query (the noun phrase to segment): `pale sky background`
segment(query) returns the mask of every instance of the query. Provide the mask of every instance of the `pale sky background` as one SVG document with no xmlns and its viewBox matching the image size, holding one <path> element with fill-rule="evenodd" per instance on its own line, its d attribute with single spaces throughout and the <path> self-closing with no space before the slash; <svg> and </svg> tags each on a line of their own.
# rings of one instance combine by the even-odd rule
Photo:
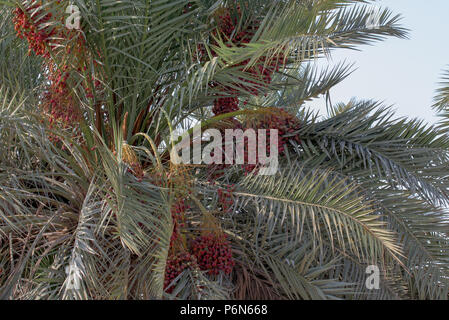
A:
<svg viewBox="0 0 449 320">
<path fill-rule="evenodd" d="M 331 91 L 332 102 L 347 102 L 353 97 L 361 99 L 372 99 L 384 101 L 386 105 L 392 105 L 398 116 L 408 116 L 426 120 L 431 123 L 435 123 L 438 119 L 431 107 L 435 93 L 443 71 L 449 64 L 449 43 L 448 39 L 449 23 L 449 0 L 381 0 L 377 2 L 382 6 L 390 8 L 395 14 L 400 13 L 403 18 L 401 22 L 403 26 L 410 30 L 408 40 L 389 38 L 385 41 L 376 43 L 372 46 L 362 46 L 360 52 L 349 50 L 340 49 L 333 52 L 332 64 L 341 61 L 355 62 L 356 71 Z M 311 102 L 311 106 L 323 110 L 323 101 Z"/>
</svg>

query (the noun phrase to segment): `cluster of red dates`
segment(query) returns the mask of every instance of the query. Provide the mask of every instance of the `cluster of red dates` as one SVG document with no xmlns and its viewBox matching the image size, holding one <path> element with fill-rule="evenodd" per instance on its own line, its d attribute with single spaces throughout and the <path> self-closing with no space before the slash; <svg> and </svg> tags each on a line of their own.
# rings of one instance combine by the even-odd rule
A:
<svg viewBox="0 0 449 320">
<path fill-rule="evenodd" d="M 21 6 L 15 9 L 13 20 L 18 37 L 27 40 L 29 47 L 29 54 L 33 53 L 43 58 L 43 74 L 46 78 L 47 87 L 41 99 L 41 109 L 49 120 L 51 125 L 58 125 L 64 128 L 75 128 L 82 116 L 82 112 L 75 100 L 68 84 L 70 73 L 74 71 L 86 71 L 86 45 L 81 33 L 76 30 L 70 30 L 64 26 L 65 18 L 63 14 L 57 17 L 54 13 L 64 13 L 64 1 L 55 1 L 52 6 L 44 5 L 42 1 L 32 0 L 30 1 L 23 1 Z M 99 82 L 95 81 L 95 87 L 99 88 Z M 84 85 L 88 91 L 88 85 Z"/>
</svg>

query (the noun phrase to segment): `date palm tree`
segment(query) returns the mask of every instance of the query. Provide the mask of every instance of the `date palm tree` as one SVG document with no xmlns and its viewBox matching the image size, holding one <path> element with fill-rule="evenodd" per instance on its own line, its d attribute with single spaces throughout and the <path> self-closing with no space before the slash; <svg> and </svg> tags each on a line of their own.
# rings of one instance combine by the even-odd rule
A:
<svg viewBox="0 0 449 320">
<path fill-rule="evenodd" d="M 351 0 L 195 0 L 122 0 L 75 1 L 69 12 L 62 1 L 2 1 L 0 28 L 0 225 L 0 298 L 5 299 L 448 299 L 449 253 L 448 225 L 444 209 L 447 205 L 449 139 L 443 130 L 414 119 L 396 118 L 390 108 L 372 100 L 327 105 L 328 115 L 320 115 L 311 108 L 311 101 L 330 96 L 331 89 L 350 75 L 353 65 L 343 64 L 320 68 L 313 61 L 329 57 L 335 49 L 356 49 L 391 36 L 405 39 L 407 32 L 388 8 L 380 10 L 374 19 L 371 1 Z M 199 122 L 203 128 L 275 128 L 283 132 L 279 171 L 270 176 L 258 175 L 258 169 L 236 164 L 220 165 L 175 164 L 170 157 L 178 141 L 171 140 L 174 130 L 190 133 Z M 367 266 L 376 266 L 379 271 L 379 288 L 367 286 Z M 66 21 L 78 9 L 81 17 L 80 29 L 67 29 Z"/>
</svg>

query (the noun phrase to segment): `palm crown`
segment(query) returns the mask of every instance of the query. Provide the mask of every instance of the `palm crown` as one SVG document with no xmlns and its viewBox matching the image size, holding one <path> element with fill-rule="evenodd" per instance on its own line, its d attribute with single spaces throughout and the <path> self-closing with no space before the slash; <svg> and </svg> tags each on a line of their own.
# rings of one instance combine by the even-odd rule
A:
<svg viewBox="0 0 449 320">
<path fill-rule="evenodd" d="M 2 55 L 0 93 L 0 298 L 38 299 L 339 299 L 448 298 L 449 245 L 445 215 L 449 140 L 443 127 L 430 127 L 417 120 L 396 119 L 389 108 L 370 100 L 333 105 L 329 101 L 327 117 L 320 117 L 307 107 L 310 100 L 326 95 L 350 74 L 353 66 L 345 64 L 320 69 L 310 62 L 341 48 L 352 49 L 391 36 L 405 38 L 407 31 L 398 24 L 399 18 L 386 9 L 379 11 L 375 28 L 369 26 L 373 5 L 360 0 L 284 0 L 181 1 L 122 0 L 73 1 L 81 13 L 81 29 L 67 29 L 64 1 L 9 1 L 2 9 L 0 47 Z M 279 129 L 280 133 L 280 168 L 274 176 L 257 175 L 259 168 L 246 165 L 196 165 L 174 164 L 169 157 L 177 142 L 170 138 L 175 130 L 188 132 L 199 122 L 205 128 Z M 372 264 L 380 269 L 379 289 L 371 290 L 366 284 L 366 269 Z"/>
</svg>

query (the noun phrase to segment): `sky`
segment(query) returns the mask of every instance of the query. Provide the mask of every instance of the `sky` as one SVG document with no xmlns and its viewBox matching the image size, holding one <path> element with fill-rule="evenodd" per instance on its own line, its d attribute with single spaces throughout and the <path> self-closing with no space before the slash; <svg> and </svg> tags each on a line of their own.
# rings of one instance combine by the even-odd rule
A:
<svg viewBox="0 0 449 320">
<path fill-rule="evenodd" d="M 444 69 L 449 69 L 449 43 L 448 39 L 449 23 L 449 0 L 379 0 L 379 5 L 390 8 L 394 14 L 400 13 L 403 17 L 401 24 L 409 30 L 409 39 L 388 38 L 386 41 L 374 43 L 374 46 L 361 46 L 362 51 L 358 52 L 350 50 L 340 49 L 333 52 L 331 65 L 342 61 L 355 62 L 356 71 L 331 91 L 332 102 L 347 102 L 354 97 L 360 99 L 371 99 L 382 101 L 387 105 L 392 105 L 397 115 L 423 119 L 430 123 L 436 123 L 438 120 L 432 107 L 433 99 Z M 323 110 L 323 101 L 316 101 L 316 107 Z"/>
</svg>

